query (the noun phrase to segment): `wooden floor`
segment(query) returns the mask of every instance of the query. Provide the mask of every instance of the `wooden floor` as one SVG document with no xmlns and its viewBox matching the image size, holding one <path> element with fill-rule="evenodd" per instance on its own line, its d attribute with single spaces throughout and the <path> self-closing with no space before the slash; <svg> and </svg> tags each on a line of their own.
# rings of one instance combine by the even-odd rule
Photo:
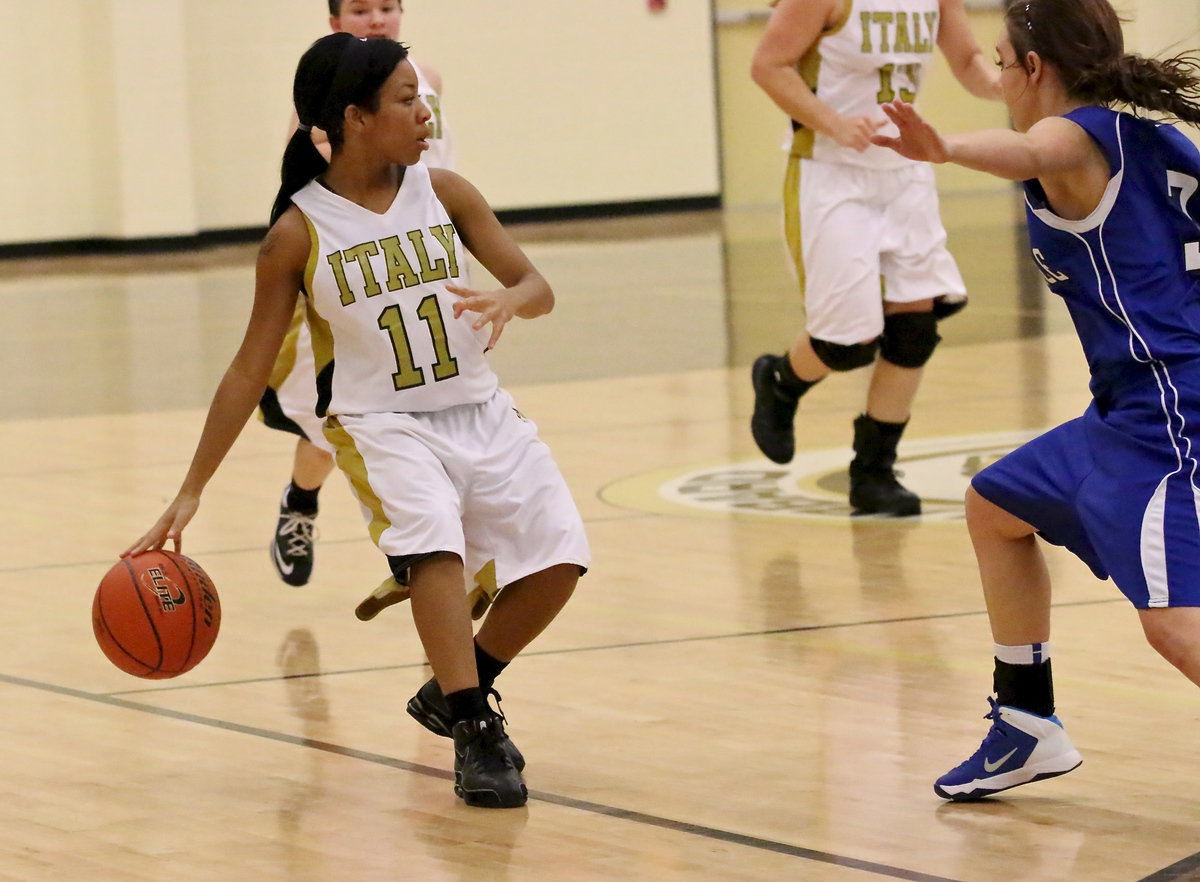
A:
<svg viewBox="0 0 1200 882">
<path fill-rule="evenodd" d="M 208 399 L 240 336 L 249 306 L 252 248 L 229 248 L 198 255 L 0 263 L 0 333 L 5 371 L 0 474 L 0 750 L 0 880 L 334 880 L 873 880 L 1170 880 L 1200 878 L 1200 803 L 1195 790 L 1200 709 L 1194 689 L 1144 645 L 1134 614 L 1111 584 L 1096 582 L 1081 564 L 1052 548 L 1058 708 L 1086 761 L 1077 772 L 977 804 L 943 804 L 930 784 L 976 748 L 985 731 L 992 648 L 959 499 L 971 473 L 1031 434 L 1079 413 L 1086 402 L 1085 368 L 1066 319 L 1025 269 L 1010 199 L 960 197 L 945 204 L 946 221 L 974 298 L 969 311 L 947 323 L 902 451 L 906 480 L 926 498 L 928 517 L 903 521 L 849 518 L 843 496 L 851 421 L 861 408 L 864 377 L 837 375 L 810 393 L 799 419 L 800 456 L 790 469 L 763 461 L 750 441 L 748 363 L 761 351 L 782 349 L 799 323 L 773 212 L 735 212 L 518 229 L 527 249 L 555 285 L 560 305 L 550 317 L 512 327 L 494 354 L 502 377 L 555 452 L 587 521 L 595 562 L 563 616 L 499 681 L 511 732 L 528 759 L 529 806 L 512 812 L 468 809 L 452 796 L 450 745 L 408 719 L 403 704 L 428 675 L 406 607 L 360 624 L 351 609 L 385 571 L 339 478 L 324 492 L 315 580 L 299 590 L 277 581 L 266 552 L 293 447 L 286 437 L 251 424 L 209 490 L 183 548 L 212 574 L 223 600 L 223 631 L 209 659 L 176 681 L 139 681 L 108 665 L 93 641 L 88 612 L 97 579 L 172 496 L 192 451 Z"/>
</svg>

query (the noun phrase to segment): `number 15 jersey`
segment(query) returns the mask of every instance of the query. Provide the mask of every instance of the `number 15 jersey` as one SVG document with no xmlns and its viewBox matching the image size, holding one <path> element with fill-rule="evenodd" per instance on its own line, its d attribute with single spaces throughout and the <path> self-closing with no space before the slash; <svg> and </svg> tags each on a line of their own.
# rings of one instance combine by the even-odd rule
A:
<svg viewBox="0 0 1200 882">
<path fill-rule="evenodd" d="M 886 120 L 878 105 L 898 98 L 914 103 L 922 79 L 937 42 L 940 14 L 939 0 L 844 0 L 844 7 L 837 20 L 827 27 L 800 60 L 799 71 L 806 84 L 822 101 L 843 116 L 865 116 Z M 871 145 L 861 152 L 840 145 L 833 139 L 794 123 L 793 155 L 803 158 L 877 168 L 905 167 L 912 163 L 890 149 Z M 890 122 L 879 132 L 895 135 L 895 128 Z"/>
<path fill-rule="evenodd" d="M 452 306 L 459 298 L 447 290 L 447 284 L 469 287 L 467 256 L 448 214 L 432 187 L 429 170 L 421 163 L 408 167 L 391 207 L 384 213 L 373 212 L 340 196 L 314 180 L 291 197 L 307 222 L 312 246 L 304 279 L 308 323 L 315 357 L 318 416 L 388 412 L 435 411 L 462 404 L 485 402 L 493 395 L 499 383 L 484 355 L 490 328 L 473 331 L 474 312 L 455 319 Z"/>
</svg>

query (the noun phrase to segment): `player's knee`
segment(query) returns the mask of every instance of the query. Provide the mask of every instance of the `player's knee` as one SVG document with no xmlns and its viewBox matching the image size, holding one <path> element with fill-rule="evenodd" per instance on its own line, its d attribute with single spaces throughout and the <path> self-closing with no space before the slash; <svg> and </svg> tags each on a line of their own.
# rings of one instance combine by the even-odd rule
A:
<svg viewBox="0 0 1200 882">
<path fill-rule="evenodd" d="M 834 343 L 816 338 L 811 338 L 810 342 L 813 350 L 822 363 L 832 370 L 841 372 L 848 371 L 871 364 L 875 359 L 879 341 L 875 340 L 865 343 L 851 344 L 847 345 Z"/>
<path fill-rule="evenodd" d="M 1189 660 L 1195 663 L 1197 654 L 1195 636 L 1189 629 L 1180 629 L 1178 619 L 1168 610 L 1164 610 L 1162 615 L 1158 609 L 1140 610 L 1141 623 L 1147 640 L 1151 647 L 1176 668 L 1186 671 Z"/>
<path fill-rule="evenodd" d="M 921 368 L 928 362 L 941 339 L 937 331 L 937 317 L 931 312 L 909 312 L 887 314 L 884 319 L 884 332 L 880 339 L 880 354 L 886 361 L 903 368 Z"/>
</svg>

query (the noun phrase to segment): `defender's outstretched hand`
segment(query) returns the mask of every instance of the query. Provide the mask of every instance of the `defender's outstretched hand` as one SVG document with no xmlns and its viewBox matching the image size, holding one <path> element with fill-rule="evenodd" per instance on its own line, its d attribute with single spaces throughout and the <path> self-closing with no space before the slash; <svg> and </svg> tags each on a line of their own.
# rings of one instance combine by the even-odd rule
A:
<svg viewBox="0 0 1200 882">
<path fill-rule="evenodd" d="M 933 127 L 920 116 L 912 105 L 900 99 L 881 105 L 884 112 L 899 129 L 898 137 L 889 137 L 876 134 L 871 137 L 872 144 L 892 149 L 901 155 L 912 160 L 945 163 L 948 158 L 948 149 L 946 143 Z"/>
</svg>

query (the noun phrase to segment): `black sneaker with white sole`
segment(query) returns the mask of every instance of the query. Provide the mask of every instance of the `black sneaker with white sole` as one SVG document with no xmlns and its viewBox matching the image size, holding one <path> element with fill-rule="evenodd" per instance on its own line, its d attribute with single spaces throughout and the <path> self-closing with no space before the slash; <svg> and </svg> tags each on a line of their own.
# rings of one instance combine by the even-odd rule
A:
<svg viewBox="0 0 1200 882">
<path fill-rule="evenodd" d="M 471 806 L 490 808 L 513 808 L 525 805 L 527 798 L 527 789 L 520 772 L 513 763 L 504 747 L 504 742 L 509 740 L 505 734 L 502 719 L 495 714 L 457 722 L 452 729 L 455 757 L 455 793 Z"/>
<path fill-rule="evenodd" d="M 314 562 L 315 512 L 302 512 L 287 507 L 287 490 L 280 504 L 279 516 L 271 547 L 272 561 L 281 579 L 291 586 L 303 586 L 310 580 Z"/>
</svg>

